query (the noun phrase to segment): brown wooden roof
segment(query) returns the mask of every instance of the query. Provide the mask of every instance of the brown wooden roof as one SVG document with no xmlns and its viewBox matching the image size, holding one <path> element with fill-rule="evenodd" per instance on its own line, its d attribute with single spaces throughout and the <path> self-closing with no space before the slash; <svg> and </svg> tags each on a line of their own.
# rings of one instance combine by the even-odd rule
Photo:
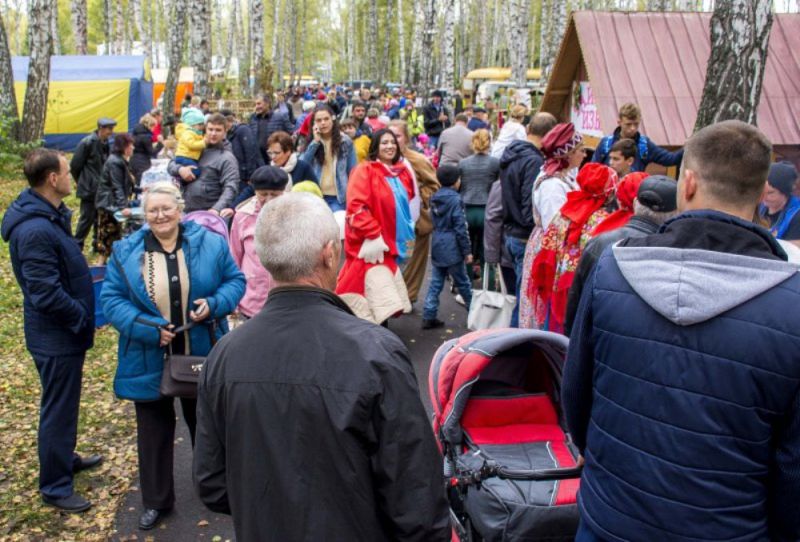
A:
<svg viewBox="0 0 800 542">
<path fill-rule="evenodd" d="M 541 108 L 563 118 L 582 57 L 591 84 L 604 133 L 610 133 L 616 126 L 618 107 L 627 102 L 636 102 L 642 109 L 642 132 L 659 144 L 669 146 L 681 146 L 692 131 L 703 88 L 710 49 L 709 25 L 711 14 L 691 12 L 613 12 L 584 11 L 574 13 L 570 20 Z M 758 114 L 758 125 L 775 145 L 800 145 L 800 14 L 776 14 L 773 21 L 767 62 Z"/>
</svg>

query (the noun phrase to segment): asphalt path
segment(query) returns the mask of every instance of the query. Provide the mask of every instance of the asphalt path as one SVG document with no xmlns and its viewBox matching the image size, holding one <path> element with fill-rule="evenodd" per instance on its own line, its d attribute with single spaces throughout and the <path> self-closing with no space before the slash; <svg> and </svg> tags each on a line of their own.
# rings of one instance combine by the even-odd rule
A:
<svg viewBox="0 0 800 542">
<path fill-rule="evenodd" d="M 117 513 L 115 525 L 116 533 L 112 539 L 119 542 L 140 541 L 200 541 L 222 542 L 236 540 L 230 517 L 211 512 L 204 507 L 195 494 L 192 483 L 191 469 L 192 457 L 188 431 L 179 413 L 176 435 L 174 473 L 176 501 L 173 511 L 157 528 L 150 531 L 139 531 L 138 520 L 142 507 L 137 479 Z M 443 342 L 466 333 L 466 309 L 457 303 L 447 287 L 440 297 L 439 318 L 446 323 L 445 327 L 433 330 L 420 330 L 422 306 L 430 274 L 429 269 L 413 313 L 389 321 L 389 328 L 401 338 L 408 348 L 418 381 L 421 399 L 427 411 L 431 413 L 431 405 L 428 393 L 428 370 L 435 351 Z M 180 403 L 176 402 L 176 408 L 180 408 Z"/>
</svg>

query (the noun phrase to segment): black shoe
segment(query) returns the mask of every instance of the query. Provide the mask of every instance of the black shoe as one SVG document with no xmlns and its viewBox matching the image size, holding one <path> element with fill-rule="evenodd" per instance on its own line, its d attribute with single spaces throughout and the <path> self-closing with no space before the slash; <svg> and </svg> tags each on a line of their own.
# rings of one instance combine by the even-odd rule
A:
<svg viewBox="0 0 800 542">
<path fill-rule="evenodd" d="M 84 470 L 90 469 L 102 463 L 103 457 L 97 454 L 92 455 L 83 457 L 78 457 L 76 461 L 74 461 L 73 466 L 73 473 L 77 473 Z"/>
<path fill-rule="evenodd" d="M 43 502 L 49 505 L 59 509 L 64 512 L 71 513 L 78 513 L 86 511 L 92 506 L 92 503 L 74 492 L 71 496 L 60 498 L 51 498 L 43 495 L 42 498 Z"/>
<path fill-rule="evenodd" d="M 421 329 L 431 329 L 443 327 L 446 324 L 442 321 L 437 319 L 422 319 Z"/>
<path fill-rule="evenodd" d="M 164 517 L 166 517 L 170 511 L 170 509 L 163 510 L 151 509 L 145 509 L 140 516 L 139 521 L 139 529 L 144 530 L 148 530 L 152 529 L 158 525 Z"/>
</svg>

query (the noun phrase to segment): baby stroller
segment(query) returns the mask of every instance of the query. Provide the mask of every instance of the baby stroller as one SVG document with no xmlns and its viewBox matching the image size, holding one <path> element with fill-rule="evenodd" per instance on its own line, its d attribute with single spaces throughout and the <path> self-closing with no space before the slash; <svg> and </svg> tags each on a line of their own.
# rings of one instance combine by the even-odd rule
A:
<svg viewBox="0 0 800 542">
<path fill-rule="evenodd" d="M 444 473 L 455 539 L 461 542 L 573 541 L 578 525 L 576 497 L 581 469 L 576 462 L 577 455 L 567 437 L 559 403 L 562 372 L 568 339 L 558 334 L 541 331 L 514 329 L 493 329 L 473 332 L 445 343 L 437 351 L 430 369 L 429 386 L 434 413 L 433 424 L 444 459 Z"/>
</svg>

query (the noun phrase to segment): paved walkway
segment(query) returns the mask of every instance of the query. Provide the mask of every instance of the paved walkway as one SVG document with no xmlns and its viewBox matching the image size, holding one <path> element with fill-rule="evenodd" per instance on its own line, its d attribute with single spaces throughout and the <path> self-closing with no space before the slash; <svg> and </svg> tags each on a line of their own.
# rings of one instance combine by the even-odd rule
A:
<svg viewBox="0 0 800 542">
<path fill-rule="evenodd" d="M 192 486 L 191 469 L 191 451 L 188 430 L 179 418 L 175 450 L 175 479 L 176 505 L 171 515 L 157 528 L 151 531 L 139 531 L 137 525 L 141 507 L 141 499 L 138 489 L 138 481 L 126 497 L 117 515 L 115 527 L 117 533 L 113 539 L 120 542 L 133 540 L 159 542 L 203 541 L 216 542 L 234 541 L 235 537 L 230 517 L 209 512 L 197 498 Z M 428 392 L 428 369 L 435 351 L 446 340 L 466 333 L 466 310 L 455 302 L 451 294 L 444 292 L 441 297 L 439 317 L 448 324 L 442 329 L 424 331 L 420 330 L 422 298 L 416 303 L 414 313 L 391 321 L 390 327 L 404 342 L 408 348 L 417 376 L 422 400 L 427 411 L 431 410 Z M 423 296 L 427 289 L 427 278 L 422 290 Z"/>
</svg>

